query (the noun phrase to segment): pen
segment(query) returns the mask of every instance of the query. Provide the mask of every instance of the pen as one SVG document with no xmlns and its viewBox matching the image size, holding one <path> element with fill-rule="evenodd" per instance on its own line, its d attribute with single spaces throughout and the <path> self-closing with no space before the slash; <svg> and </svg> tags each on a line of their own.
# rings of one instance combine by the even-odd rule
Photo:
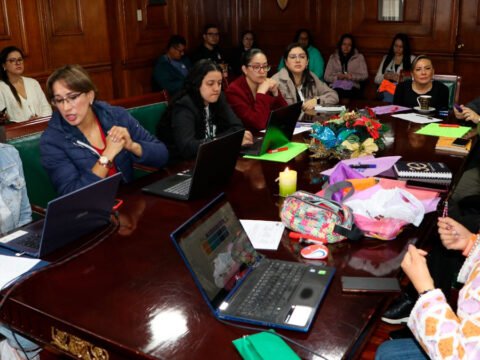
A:
<svg viewBox="0 0 480 360">
<path fill-rule="evenodd" d="M 440 124 L 439 127 L 446 127 L 453 128 L 457 128 L 460 126 L 456 124 Z"/>
<path fill-rule="evenodd" d="M 425 115 L 418 114 L 414 114 L 417 116 L 426 118 L 431 119 L 433 119 L 433 117 Z"/>
<path fill-rule="evenodd" d="M 303 234 L 291 231 L 289 234 L 289 236 L 291 239 L 295 239 L 304 241 L 304 242 L 308 240 L 309 241 L 317 243 L 325 244 L 328 242 L 324 239 L 320 238 L 305 234 Z"/>
<path fill-rule="evenodd" d="M 270 154 L 284 151 L 288 150 L 288 147 L 280 147 L 280 148 L 268 150 L 267 152 Z"/>
<path fill-rule="evenodd" d="M 444 205 L 442 216 L 443 218 L 448 217 L 448 200 L 445 200 Z"/>
<path fill-rule="evenodd" d="M 376 164 L 353 164 L 348 166 L 351 168 L 356 169 L 363 169 L 376 168 Z"/>
</svg>

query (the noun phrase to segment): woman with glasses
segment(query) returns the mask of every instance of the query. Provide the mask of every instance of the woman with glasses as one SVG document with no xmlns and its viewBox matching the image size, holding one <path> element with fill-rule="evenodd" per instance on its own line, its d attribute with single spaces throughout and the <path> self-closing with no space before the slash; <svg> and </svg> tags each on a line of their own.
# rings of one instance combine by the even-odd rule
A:
<svg viewBox="0 0 480 360">
<path fill-rule="evenodd" d="M 32 78 L 22 76 L 24 69 L 24 56 L 22 51 L 18 47 L 10 46 L 3 49 L 0 53 L 0 61 L 1 65 L 0 72 L 0 112 L 5 109 L 4 114 L 4 118 L 14 122 L 20 122 L 39 117 L 49 116 L 52 114 L 52 110 L 38 81 Z"/>
<path fill-rule="evenodd" d="M 244 128 L 241 122 L 233 112 L 228 104 L 222 91 L 222 67 L 209 59 L 204 59 L 197 62 L 192 69 L 186 79 L 184 87 L 172 100 L 168 108 L 157 127 L 157 137 L 165 142 L 170 151 L 170 160 L 187 159 L 195 157 L 200 145 L 215 138 L 240 130 Z M 252 144 L 252 134 L 246 130 L 243 140 L 242 145 Z"/>
<path fill-rule="evenodd" d="M 133 180 L 133 163 L 162 168 L 168 161 L 168 152 L 164 144 L 150 134 L 123 108 L 111 106 L 104 102 L 96 100 L 97 90 L 86 71 L 80 65 L 66 65 L 54 71 L 47 80 L 47 96 L 56 108 L 40 141 L 41 161 L 58 193 L 65 194 L 121 171 L 125 182 Z"/>
<path fill-rule="evenodd" d="M 292 43 L 286 49 L 283 56 L 285 60 L 285 68 L 283 68 L 276 74 L 272 78 L 278 82 L 280 91 L 289 105 L 300 101 L 303 102 L 303 110 L 312 110 L 317 105 L 333 105 L 338 103 L 338 94 L 319 79 L 308 67 L 309 61 L 309 54 L 300 43 Z"/>
<path fill-rule="evenodd" d="M 356 48 L 355 40 L 351 34 L 343 34 L 337 44 L 337 49 L 330 57 L 326 67 L 324 77 L 327 82 L 331 84 L 330 86 L 336 90 L 340 98 L 356 98 L 360 96 L 361 88 L 360 83 L 368 78 L 368 72 L 366 62 L 364 57 Z"/>
<path fill-rule="evenodd" d="M 226 91 L 227 99 L 234 112 L 240 118 L 247 129 L 256 131 L 265 129 L 271 110 L 288 105 L 279 90 L 277 81 L 267 76 L 270 68 L 266 56 L 261 49 L 253 48 L 245 54 L 242 60 L 242 71 L 244 75 L 239 77 L 235 81 L 231 83 Z"/>
</svg>

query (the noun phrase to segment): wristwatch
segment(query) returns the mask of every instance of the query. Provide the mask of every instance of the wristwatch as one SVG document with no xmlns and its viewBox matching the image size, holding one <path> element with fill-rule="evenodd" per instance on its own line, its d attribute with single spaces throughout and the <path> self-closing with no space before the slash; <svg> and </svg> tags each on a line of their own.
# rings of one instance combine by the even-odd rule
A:
<svg viewBox="0 0 480 360">
<path fill-rule="evenodd" d="M 113 162 L 110 160 L 105 156 L 100 156 L 98 160 L 98 164 L 106 168 L 111 169 L 113 166 Z"/>
</svg>

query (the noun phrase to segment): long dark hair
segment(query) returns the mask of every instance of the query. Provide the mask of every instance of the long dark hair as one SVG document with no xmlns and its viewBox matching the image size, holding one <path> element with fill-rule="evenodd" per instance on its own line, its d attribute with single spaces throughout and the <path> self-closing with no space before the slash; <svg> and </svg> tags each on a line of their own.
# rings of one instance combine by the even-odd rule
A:
<svg viewBox="0 0 480 360">
<path fill-rule="evenodd" d="M 346 33 L 341 35 L 339 42 L 337 44 L 337 49 L 340 59 L 341 65 L 342 63 L 342 68 L 343 68 L 347 69 L 347 65 L 350 58 L 354 55 L 356 48 L 356 43 L 354 38 L 353 35 L 349 34 L 350 33 Z M 342 49 L 341 49 L 343 41 L 347 38 L 351 40 L 352 44 L 350 52 L 347 55 L 343 54 Z"/>
<path fill-rule="evenodd" d="M 314 43 L 312 34 L 309 29 L 303 28 L 297 30 L 294 36 L 293 41 L 295 43 L 299 42 L 299 40 L 301 33 L 306 33 L 308 37 L 308 46 L 313 45 L 313 43 Z"/>
<path fill-rule="evenodd" d="M 8 76 L 7 72 L 4 66 L 6 64 L 9 54 L 16 51 L 20 53 L 22 57 L 23 58 L 24 58 L 24 54 L 22 50 L 17 47 L 13 46 L 9 46 L 4 48 L 3 48 L 1 52 L 0 53 L 0 62 L 2 65 L 0 68 L 0 79 L 6 83 L 8 85 L 20 107 L 22 107 L 21 99 L 20 98 L 18 93 L 16 89 L 11 83 Z"/>
<path fill-rule="evenodd" d="M 256 37 L 253 31 L 251 30 L 244 30 L 241 34 L 240 36 L 239 47 L 240 48 L 243 50 L 244 50 L 243 43 L 243 39 L 245 35 L 250 34 L 252 35 L 253 39 L 252 47 L 250 48 L 257 48 L 258 46 L 256 41 Z"/>
<path fill-rule="evenodd" d="M 212 71 L 219 71 L 222 75 L 222 68 L 211 60 L 209 59 L 203 59 L 196 62 L 190 71 L 185 80 L 183 88 L 178 93 L 174 95 L 168 107 L 157 126 L 157 137 L 162 140 L 166 140 L 164 136 L 168 136 L 174 105 L 182 98 L 187 95 L 191 98 L 194 104 L 200 111 L 205 119 L 206 114 L 204 101 L 200 93 L 200 89 L 203 80 L 207 74 Z M 213 114 L 214 114 L 217 104 L 213 103 L 208 106 Z"/>
<path fill-rule="evenodd" d="M 310 72 L 308 64 L 302 74 L 302 91 L 304 95 L 314 86 L 314 80 Z M 289 53 L 295 48 L 301 48 L 304 52 L 307 58 L 307 61 L 309 61 L 309 55 L 307 49 L 299 43 L 290 43 L 286 48 L 283 55 L 284 61 L 286 62 L 288 58 Z M 286 69 L 291 80 L 295 84 L 293 73 L 289 70 L 287 66 L 285 66 L 285 70 Z"/>
<path fill-rule="evenodd" d="M 401 40 L 403 44 L 403 58 L 402 60 L 403 70 L 407 71 L 411 71 L 411 51 L 408 36 L 403 33 L 399 33 L 394 36 L 389 51 L 385 60 L 382 68 L 382 72 L 385 73 L 387 67 L 395 56 L 394 51 L 394 45 L 397 39 Z"/>
</svg>

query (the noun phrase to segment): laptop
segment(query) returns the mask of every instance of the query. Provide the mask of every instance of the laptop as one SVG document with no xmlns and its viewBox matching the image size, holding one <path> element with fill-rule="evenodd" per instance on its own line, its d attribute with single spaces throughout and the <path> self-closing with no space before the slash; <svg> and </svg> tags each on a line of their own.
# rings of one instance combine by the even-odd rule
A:
<svg viewBox="0 0 480 360">
<path fill-rule="evenodd" d="M 255 251 L 250 242 L 247 235 L 224 194 L 221 194 L 179 228 L 171 234 L 171 238 L 191 273 L 201 293 L 216 318 L 224 320 L 231 320 L 253 324 L 304 332 L 308 331 L 335 272 L 333 267 L 278 260 L 267 259 Z"/>
<path fill-rule="evenodd" d="M 269 150 L 276 149 L 288 144 L 292 137 L 298 119 L 301 113 L 302 107 L 302 102 L 298 102 L 291 105 L 276 109 L 271 111 L 269 119 L 266 126 L 265 135 L 262 137 L 255 138 L 253 144 L 242 148 L 241 153 L 245 155 L 250 155 L 259 156 L 264 154 Z"/>
<path fill-rule="evenodd" d="M 227 183 L 234 171 L 244 134 L 244 130 L 240 130 L 235 132 L 201 144 L 198 150 L 195 165 L 193 169 L 186 172 L 182 172 L 155 182 L 143 188 L 142 190 L 152 194 L 180 200 L 187 200 L 207 193 Z"/>
<path fill-rule="evenodd" d="M 118 173 L 50 201 L 47 206 L 46 215 L 44 219 L 24 226 L 0 238 L 0 246 L 7 248 L 21 254 L 25 254 L 37 258 L 41 258 L 62 247 L 110 223 L 110 217 L 118 187 L 122 177 L 121 173 Z"/>
</svg>

